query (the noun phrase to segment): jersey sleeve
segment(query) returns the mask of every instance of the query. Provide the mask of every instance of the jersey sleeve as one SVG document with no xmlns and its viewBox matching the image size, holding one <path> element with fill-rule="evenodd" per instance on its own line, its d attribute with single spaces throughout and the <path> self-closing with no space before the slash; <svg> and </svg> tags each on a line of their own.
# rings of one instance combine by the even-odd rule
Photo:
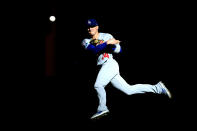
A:
<svg viewBox="0 0 197 131">
<path fill-rule="evenodd" d="M 118 44 L 110 45 L 106 45 L 108 46 L 106 51 L 112 53 L 121 53 L 122 51 L 122 49 L 119 43 Z M 106 34 L 105 39 L 106 41 L 110 39 L 111 39 L 115 38 L 110 34 L 108 34 L 110 33 Z"/>
<path fill-rule="evenodd" d="M 105 37 L 105 39 L 106 41 L 110 39 L 114 38 L 111 34 L 107 34 Z"/>
<path fill-rule="evenodd" d="M 120 44 L 115 44 L 114 48 L 112 48 L 113 52 L 116 53 L 121 53 L 122 52 L 122 48 L 121 48 Z"/>
<path fill-rule="evenodd" d="M 82 42 L 82 45 L 86 50 L 87 48 L 90 44 L 90 40 L 88 39 L 84 39 Z"/>
<path fill-rule="evenodd" d="M 89 39 L 84 39 L 82 42 L 82 46 L 87 50 L 92 52 L 92 53 L 96 54 L 102 51 L 107 47 L 107 43 L 105 42 L 96 46 L 92 44 L 91 44 Z"/>
</svg>

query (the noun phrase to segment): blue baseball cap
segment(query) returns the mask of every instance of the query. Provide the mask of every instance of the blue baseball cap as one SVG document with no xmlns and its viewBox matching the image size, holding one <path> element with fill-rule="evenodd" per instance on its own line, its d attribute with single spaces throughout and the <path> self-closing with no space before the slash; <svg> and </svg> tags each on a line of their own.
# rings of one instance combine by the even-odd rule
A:
<svg viewBox="0 0 197 131">
<path fill-rule="evenodd" d="M 94 19 L 88 19 L 87 23 L 87 27 L 93 27 L 98 26 L 98 24 L 96 20 Z"/>
</svg>

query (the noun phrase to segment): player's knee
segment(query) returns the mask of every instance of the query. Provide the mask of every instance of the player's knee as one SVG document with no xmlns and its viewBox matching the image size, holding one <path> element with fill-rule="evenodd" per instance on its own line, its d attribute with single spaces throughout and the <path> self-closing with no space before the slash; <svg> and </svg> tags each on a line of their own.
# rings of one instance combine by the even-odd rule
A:
<svg viewBox="0 0 197 131">
<path fill-rule="evenodd" d="M 97 83 L 95 83 L 94 88 L 96 89 L 105 87 L 101 84 Z"/>
</svg>

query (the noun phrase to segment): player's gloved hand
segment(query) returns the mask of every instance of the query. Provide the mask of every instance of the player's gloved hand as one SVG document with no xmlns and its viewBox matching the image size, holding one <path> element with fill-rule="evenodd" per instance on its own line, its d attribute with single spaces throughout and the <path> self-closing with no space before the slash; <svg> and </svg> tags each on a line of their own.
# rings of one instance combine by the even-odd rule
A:
<svg viewBox="0 0 197 131">
<path fill-rule="evenodd" d="M 94 39 L 90 41 L 91 44 L 95 46 L 99 45 L 100 44 L 104 43 L 104 41 L 102 40 Z"/>
<path fill-rule="evenodd" d="M 113 39 L 108 40 L 107 43 L 108 44 L 116 44 L 120 43 L 120 41 L 113 38 Z"/>
</svg>

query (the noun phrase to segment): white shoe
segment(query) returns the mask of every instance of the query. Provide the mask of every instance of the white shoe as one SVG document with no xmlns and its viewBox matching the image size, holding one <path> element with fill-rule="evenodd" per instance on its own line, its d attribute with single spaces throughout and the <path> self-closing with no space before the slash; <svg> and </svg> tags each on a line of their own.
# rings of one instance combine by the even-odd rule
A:
<svg viewBox="0 0 197 131">
<path fill-rule="evenodd" d="M 102 116 L 106 115 L 108 115 L 106 114 L 110 112 L 107 110 L 105 111 L 99 111 L 91 117 L 91 119 L 95 119 Z"/>
<path fill-rule="evenodd" d="M 157 84 L 159 84 L 162 90 L 161 94 L 165 94 L 166 95 L 170 98 L 172 98 L 172 96 L 170 92 L 162 82 L 161 81 Z"/>
</svg>

